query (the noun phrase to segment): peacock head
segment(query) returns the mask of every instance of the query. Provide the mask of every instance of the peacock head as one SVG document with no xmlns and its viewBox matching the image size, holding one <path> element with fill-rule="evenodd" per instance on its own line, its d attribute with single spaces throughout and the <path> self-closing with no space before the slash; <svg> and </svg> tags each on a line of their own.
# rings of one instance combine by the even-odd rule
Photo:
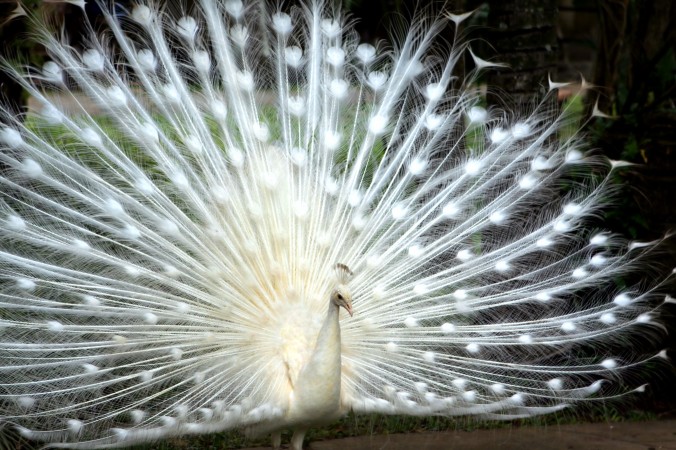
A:
<svg viewBox="0 0 676 450">
<path fill-rule="evenodd" d="M 347 283 L 353 274 L 349 268 L 345 264 L 338 263 L 335 267 L 338 283 L 331 293 L 330 298 L 331 302 L 338 307 L 344 307 L 352 318 L 353 313 L 352 306 L 352 298 L 351 293 L 347 285 Z"/>
</svg>

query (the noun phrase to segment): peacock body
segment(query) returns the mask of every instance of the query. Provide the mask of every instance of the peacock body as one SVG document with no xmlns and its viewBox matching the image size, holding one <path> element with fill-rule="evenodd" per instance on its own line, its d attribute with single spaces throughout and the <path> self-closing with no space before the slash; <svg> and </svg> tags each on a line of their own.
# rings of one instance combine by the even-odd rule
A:
<svg viewBox="0 0 676 450">
<path fill-rule="evenodd" d="M 294 428 L 293 446 L 300 449 L 306 428 L 328 422 L 347 412 L 422 415 L 479 415 L 500 420 L 553 412 L 587 398 L 607 398 L 622 394 L 615 380 L 622 372 L 656 355 L 621 354 L 622 342 L 658 331 L 652 287 L 622 286 L 617 280 L 638 267 L 639 244 L 629 245 L 616 235 L 588 226 L 589 219 L 613 201 L 608 175 L 619 164 L 586 153 L 579 133 L 562 133 L 569 119 L 541 108 L 526 116 L 482 107 L 475 76 L 491 64 L 472 55 L 477 69 L 461 81 L 454 71 L 467 45 L 437 46 L 436 39 L 443 27 L 460 25 L 466 15 L 413 22 L 406 38 L 392 51 L 361 44 L 341 13 L 317 1 L 292 10 L 259 11 L 238 1 L 202 1 L 192 13 L 175 18 L 148 5 L 136 5 L 126 18 L 105 14 L 109 33 L 98 38 L 92 30 L 82 49 L 68 45 L 65 36 L 38 31 L 52 59 L 39 70 L 6 65 L 40 106 L 22 121 L 2 109 L 0 193 L 0 422 L 15 425 L 24 436 L 58 447 L 87 448 L 121 447 L 173 436 L 240 428 L 252 434 L 273 433 L 274 446 L 279 446 L 279 429 Z"/>
</svg>

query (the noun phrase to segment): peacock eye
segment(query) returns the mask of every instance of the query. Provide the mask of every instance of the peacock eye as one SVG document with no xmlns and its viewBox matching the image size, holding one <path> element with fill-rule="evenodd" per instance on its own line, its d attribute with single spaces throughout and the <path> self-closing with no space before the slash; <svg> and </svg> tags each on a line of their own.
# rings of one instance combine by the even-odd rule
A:
<svg viewBox="0 0 676 450">
<path fill-rule="evenodd" d="M 344 301 L 344 296 L 343 298 L 342 294 L 338 293 L 337 296 L 338 299 L 342 301 L 343 299 Z"/>
</svg>

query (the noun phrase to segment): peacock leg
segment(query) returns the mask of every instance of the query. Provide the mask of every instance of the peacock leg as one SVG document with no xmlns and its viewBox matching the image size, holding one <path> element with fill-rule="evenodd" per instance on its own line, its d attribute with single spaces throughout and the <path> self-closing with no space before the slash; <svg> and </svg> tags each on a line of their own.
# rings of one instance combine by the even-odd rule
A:
<svg viewBox="0 0 676 450">
<path fill-rule="evenodd" d="M 271 435 L 272 439 L 272 448 L 275 449 L 280 449 L 281 447 L 281 431 L 277 432 L 273 432 Z"/>
<path fill-rule="evenodd" d="M 303 441 L 307 430 L 305 429 L 296 429 L 293 434 L 291 440 L 290 445 L 290 449 L 293 450 L 302 450 L 303 446 Z"/>
</svg>

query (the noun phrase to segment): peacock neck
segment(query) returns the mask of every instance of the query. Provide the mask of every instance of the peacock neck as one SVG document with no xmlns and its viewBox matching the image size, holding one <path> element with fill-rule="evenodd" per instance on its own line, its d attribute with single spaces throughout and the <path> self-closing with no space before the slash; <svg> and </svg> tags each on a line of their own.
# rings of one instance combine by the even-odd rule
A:
<svg viewBox="0 0 676 450">
<path fill-rule="evenodd" d="M 340 350 L 341 336 L 339 322 L 339 307 L 330 301 L 325 320 L 319 332 L 312 357 L 309 362 L 308 367 L 315 364 L 319 365 L 314 369 L 320 369 L 320 367 L 325 367 L 338 370 L 338 375 L 340 375 L 340 367 L 341 359 Z"/>
<path fill-rule="evenodd" d="M 326 346 L 332 346 L 337 343 L 337 349 L 340 350 L 340 344 L 341 336 L 339 322 L 339 312 L 340 308 L 332 302 L 329 302 L 328 310 L 323 324 L 318 336 L 315 348 L 315 353 L 323 347 Z M 338 360 L 340 360 L 340 351 L 337 351 Z"/>
</svg>

